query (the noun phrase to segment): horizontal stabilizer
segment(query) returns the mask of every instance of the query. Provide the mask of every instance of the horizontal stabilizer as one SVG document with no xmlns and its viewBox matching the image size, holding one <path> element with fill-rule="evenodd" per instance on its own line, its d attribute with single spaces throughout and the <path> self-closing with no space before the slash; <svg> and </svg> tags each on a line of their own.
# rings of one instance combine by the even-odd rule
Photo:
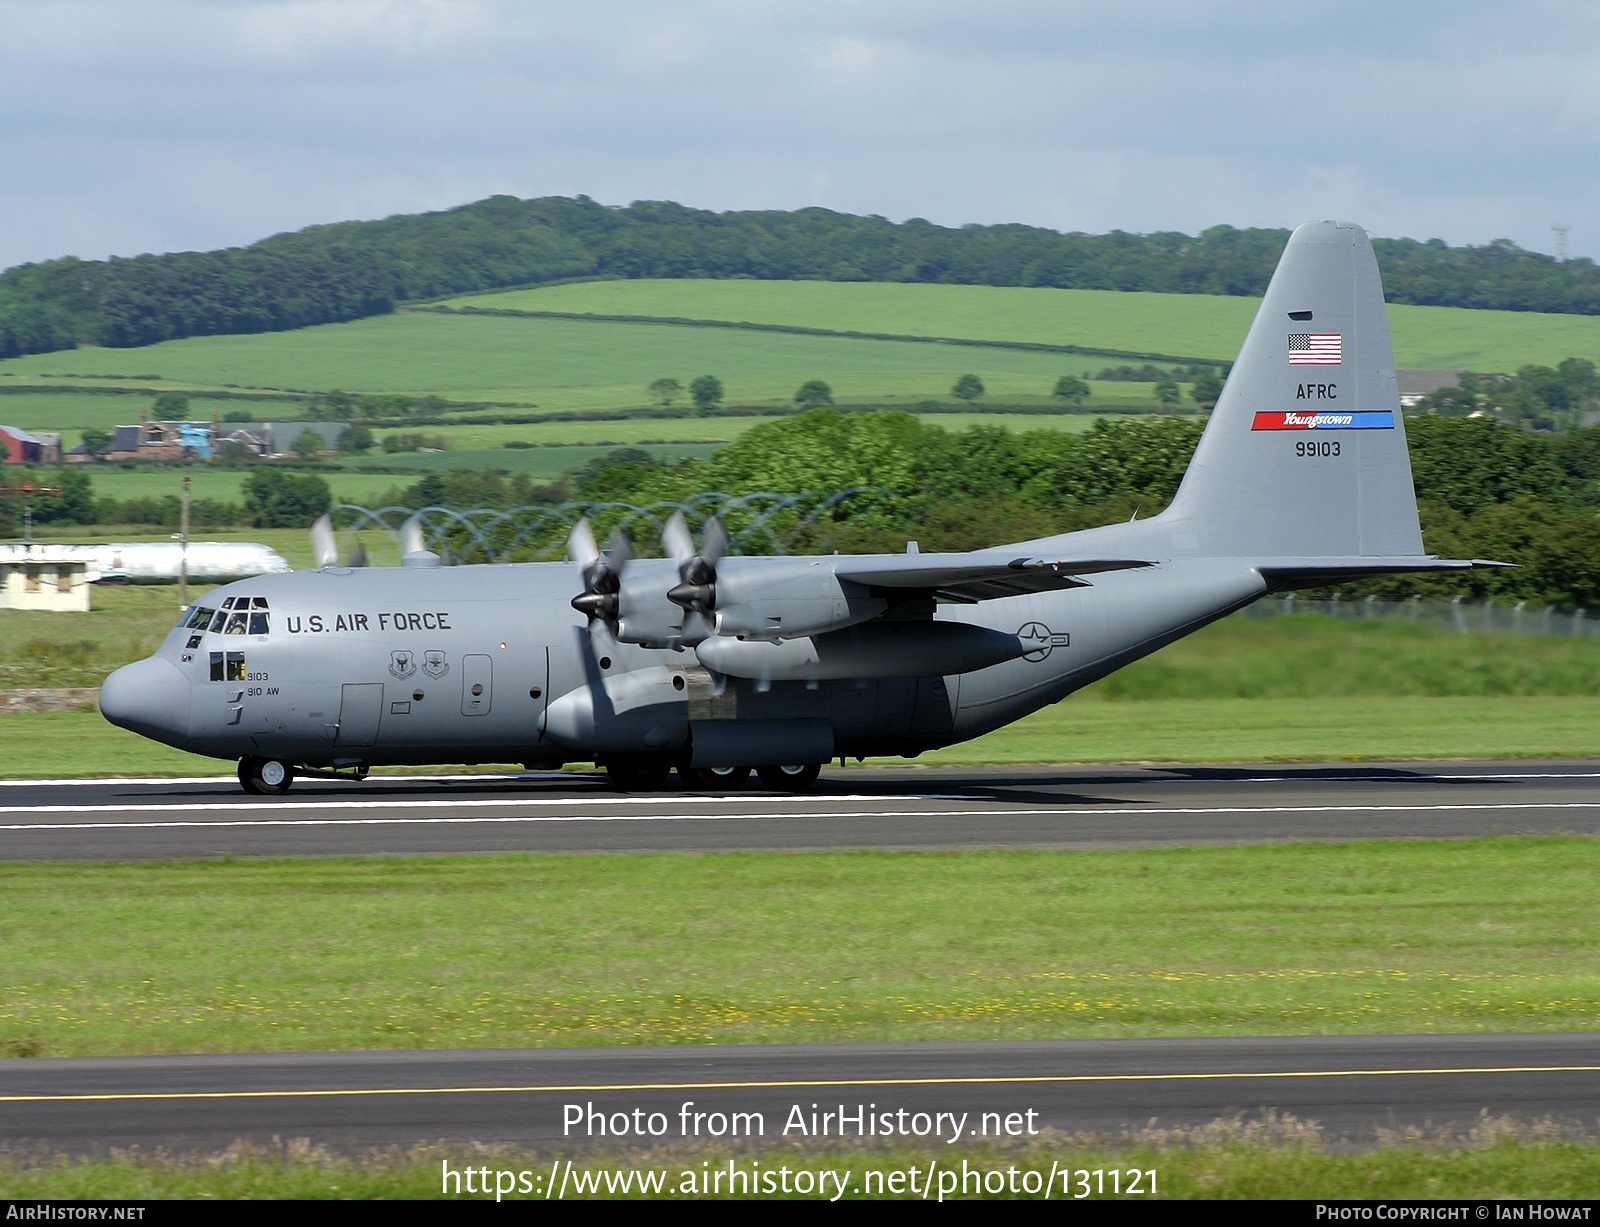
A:
<svg viewBox="0 0 1600 1227">
<path fill-rule="evenodd" d="M 834 570 L 839 579 L 873 587 L 931 591 L 936 600 L 952 603 L 974 603 L 985 600 L 1086 586 L 1080 576 L 1152 566 L 1150 561 L 1132 559 L 1027 557 L 1007 557 L 990 552 L 981 554 L 913 554 L 842 559 Z"/>
<path fill-rule="evenodd" d="M 1393 557 L 1351 556 L 1334 557 L 1280 558 L 1258 564 L 1256 570 L 1276 589 L 1319 586 L 1380 575 L 1462 571 L 1473 569 L 1506 567 L 1515 565 L 1491 560 L 1443 559 L 1429 556 Z"/>
</svg>

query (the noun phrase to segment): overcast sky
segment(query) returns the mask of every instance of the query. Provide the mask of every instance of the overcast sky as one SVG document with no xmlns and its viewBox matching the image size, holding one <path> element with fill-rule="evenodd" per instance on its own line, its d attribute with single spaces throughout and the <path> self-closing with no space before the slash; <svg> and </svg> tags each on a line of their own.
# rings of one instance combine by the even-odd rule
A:
<svg viewBox="0 0 1600 1227">
<path fill-rule="evenodd" d="M 1600 3 L 1577 0 L 1294 0 L 849 0 L 588 0 L 560 3 L 477 0 L 0 0 L 0 266 L 72 253 L 86 257 L 227 246 L 313 223 L 449 207 L 496 193 L 589 195 L 608 204 L 662 198 L 713 209 L 822 207 L 950 224 L 1018 221 L 1066 230 L 1198 230 L 1210 225 L 1285 226 L 1319 216 L 1355 219 L 1376 234 L 1479 243 L 1498 237 L 1553 252 L 1552 222 L 1571 224 L 1570 253 L 1600 257 Z"/>
</svg>

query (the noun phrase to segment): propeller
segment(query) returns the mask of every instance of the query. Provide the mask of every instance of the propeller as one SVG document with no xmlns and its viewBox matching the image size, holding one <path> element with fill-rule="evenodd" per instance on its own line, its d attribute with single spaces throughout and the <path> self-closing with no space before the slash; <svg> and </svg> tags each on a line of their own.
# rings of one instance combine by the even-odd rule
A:
<svg viewBox="0 0 1600 1227">
<path fill-rule="evenodd" d="M 400 527 L 399 534 L 403 565 L 439 565 L 434 556 L 428 553 L 420 517 L 413 515 Z M 313 554 L 318 568 L 339 566 L 337 541 L 330 517 L 325 513 L 312 524 L 310 531 Z M 370 562 L 364 543 L 358 534 L 343 565 L 349 568 L 368 567 Z"/>
<path fill-rule="evenodd" d="M 406 554 L 422 552 L 427 550 L 422 523 L 418 515 L 412 515 L 402 525 L 399 531 L 400 550 L 403 558 Z"/>
<path fill-rule="evenodd" d="M 620 531 L 615 532 L 603 552 L 597 547 L 591 526 L 585 518 L 578 521 L 569 535 L 569 555 L 579 565 L 585 586 L 584 591 L 572 600 L 572 607 L 592 620 L 603 620 L 609 628 L 615 626 L 618 614 L 622 572 L 631 557 L 631 544 Z"/>
<path fill-rule="evenodd" d="M 325 513 L 311 525 L 310 534 L 314 558 L 318 568 L 334 566 L 338 563 L 337 545 L 330 517 Z"/>
<path fill-rule="evenodd" d="M 727 532 L 715 516 L 708 520 L 699 551 L 695 551 L 691 536 L 681 513 L 674 512 L 663 528 L 663 545 L 678 567 L 680 583 L 667 592 L 668 599 L 686 610 L 709 617 L 716 607 L 717 564 L 726 553 L 729 542 Z"/>
</svg>

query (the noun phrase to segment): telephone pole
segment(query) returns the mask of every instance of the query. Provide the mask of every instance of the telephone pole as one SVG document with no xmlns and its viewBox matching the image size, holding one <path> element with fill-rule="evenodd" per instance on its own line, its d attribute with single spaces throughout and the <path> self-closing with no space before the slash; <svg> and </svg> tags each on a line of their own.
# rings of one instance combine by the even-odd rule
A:
<svg viewBox="0 0 1600 1227">
<path fill-rule="evenodd" d="M 187 554 L 190 529 L 191 478 L 186 474 L 182 479 L 180 530 L 180 610 L 188 608 L 188 586 L 189 574 Z"/>
<path fill-rule="evenodd" d="M 1554 223 L 1551 227 L 1556 237 L 1556 245 L 1555 258 L 1558 263 L 1566 263 L 1567 255 L 1567 237 L 1571 227 L 1566 223 Z"/>
</svg>

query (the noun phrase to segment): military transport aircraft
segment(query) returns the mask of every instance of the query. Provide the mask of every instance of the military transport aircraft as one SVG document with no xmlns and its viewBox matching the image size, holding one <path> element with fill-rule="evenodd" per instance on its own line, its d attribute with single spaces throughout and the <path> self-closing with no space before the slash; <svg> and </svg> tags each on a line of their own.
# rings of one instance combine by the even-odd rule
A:
<svg viewBox="0 0 1600 1227">
<path fill-rule="evenodd" d="M 283 794 L 298 775 L 361 779 L 374 764 L 521 762 L 530 768 L 593 760 L 624 790 L 661 788 L 674 767 L 688 787 L 739 788 L 754 769 L 767 788 L 803 791 L 835 756 L 911 755 L 981 735 L 1038 709 L 1270 593 L 1386 574 L 1453 570 L 1494 564 L 1424 555 L 1378 268 L 1366 232 L 1349 223 L 1314 222 L 1294 231 L 1172 505 L 1152 518 L 967 553 L 848 556 L 723 557 L 726 538 L 713 521 L 698 549 L 680 518 L 666 524 L 666 559 L 631 559 L 625 541 L 600 551 L 586 523 L 573 530 L 569 562 L 442 568 L 411 521 L 400 568 L 340 568 L 325 524 L 321 569 L 232 582 L 194 604 L 155 655 L 116 670 L 103 685 L 100 706 L 109 721 L 180 749 L 238 761 L 240 784 L 255 794 Z"/>
</svg>

